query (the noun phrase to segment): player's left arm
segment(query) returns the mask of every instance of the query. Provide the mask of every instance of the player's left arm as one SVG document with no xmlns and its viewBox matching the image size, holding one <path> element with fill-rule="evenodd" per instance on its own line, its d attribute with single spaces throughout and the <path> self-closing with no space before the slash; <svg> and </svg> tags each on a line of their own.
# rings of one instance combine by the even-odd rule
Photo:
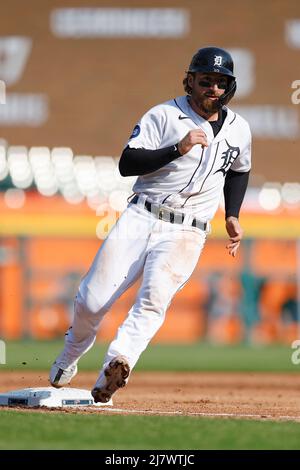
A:
<svg viewBox="0 0 300 470">
<path fill-rule="evenodd" d="M 239 216 L 240 210 L 248 184 L 249 176 L 250 171 L 246 172 L 237 172 L 229 169 L 225 178 L 224 192 L 225 206 L 225 211 L 226 229 L 229 236 L 229 244 L 225 247 L 229 250 L 229 254 L 235 257 L 237 253 L 243 234 L 243 230 L 239 221 Z"/>
<path fill-rule="evenodd" d="M 245 145 L 240 155 L 226 174 L 224 188 L 225 210 L 226 229 L 229 236 L 229 242 L 226 247 L 229 251 L 229 254 L 234 257 L 236 256 L 241 241 L 243 236 L 243 230 L 239 221 L 239 214 L 248 184 L 251 165 L 251 133 L 248 125 L 244 121 L 244 129 Z"/>
</svg>

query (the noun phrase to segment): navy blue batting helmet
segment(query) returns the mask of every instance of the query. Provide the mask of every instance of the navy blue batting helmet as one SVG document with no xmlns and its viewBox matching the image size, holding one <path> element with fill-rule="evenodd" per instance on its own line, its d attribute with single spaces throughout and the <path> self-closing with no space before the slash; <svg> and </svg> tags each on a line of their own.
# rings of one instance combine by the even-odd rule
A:
<svg viewBox="0 0 300 470">
<path fill-rule="evenodd" d="M 193 57 L 187 72 L 192 73 L 200 72 L 205 73 L 218 73 L 230 77 L 228 86 L 224 94 L 220 98 L 220 104 L 222 105 L 227 104 L 232 97 L 233 97 L 236 90 L 236 82 L 234 74 L 234 67 L 233 60 L 230 54 L 222 48 L 214 47 L 206 47 L 198 50 Z"/>
</svg>

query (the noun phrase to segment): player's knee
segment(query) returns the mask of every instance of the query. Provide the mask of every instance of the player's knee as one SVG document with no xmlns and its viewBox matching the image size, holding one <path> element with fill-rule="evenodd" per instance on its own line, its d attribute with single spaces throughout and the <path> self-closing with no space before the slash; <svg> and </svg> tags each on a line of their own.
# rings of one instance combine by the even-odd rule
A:
<svg viewBox="0 0 300 470">
<path fill-rule="evenodd" d="M 159 288 L 160 289 L 156 288 L 150 290 L 148 302 L 154 312 L 158 314 L 160 316 L 164 316 L 165 313 L 167 308 L 170 301 L 170 296 L 166 290 Z"/>
<path fill-rule="evenodd" d="M 96 297 L 88 288 L 81 291 L 79 291 L 76 297 L 75 302 L 75 310 L 79 313 L 94 315 L 104 314 L 107 310 L 106 306 L 107 300 L 100 295 Z"/>
<path fill-rule="evenodd" d="M 157 321 L 163 323 L 165 316 L 167 308 L 167 306 L 162 303 L 156 302 L 149 300 L 150 301 L 142 302 L 141 307 L 140 305 L 141 310 L 151 312 L 151 315 L 155 317 Z"/>
</svg>

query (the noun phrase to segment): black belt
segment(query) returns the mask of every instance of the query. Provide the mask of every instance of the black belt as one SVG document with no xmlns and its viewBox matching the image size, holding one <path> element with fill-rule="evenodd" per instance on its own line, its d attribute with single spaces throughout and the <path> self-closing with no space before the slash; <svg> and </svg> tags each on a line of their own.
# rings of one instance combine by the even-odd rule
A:
<svg viewBox="0 0 300 470">
<path fill-rule="evenodd" d="M 182 213 L 174 212 L 167 208 L 160 207 L 155 204 L 150 202 L 146 200 L 144 204 L 145 209 L 155 215 L 159 220 L 163 220 L 171 223 L 175 223 L 182 224 L 186 215 Z M 189 225 L 196 227 L 206 232 L 208 224 L 207 222 L 203 222 L 195 218 L 194 217 L 192 221 Z M 133 199 L 129 202 L 133 204 L 137 204 L 139 199 L 139 195 L 135 195 Z"/>
</svg>

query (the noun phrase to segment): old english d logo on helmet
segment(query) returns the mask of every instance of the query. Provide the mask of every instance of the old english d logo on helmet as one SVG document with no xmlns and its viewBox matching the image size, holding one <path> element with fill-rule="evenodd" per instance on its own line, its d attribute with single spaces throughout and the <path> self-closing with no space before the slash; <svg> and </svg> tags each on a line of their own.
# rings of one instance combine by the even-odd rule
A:
<svg viewBox="0 0 300 470">
<path fill-rule="evenodd" d="M 215 55 L 214 60 L 214 66 L 222 66 L 222 56 L 219 56 Z"/>
<path fill-rule="evenodd" d="M 219 101 L 221 105 L 227 104 L 232 97 L 233 97 L 236 90 L 236 82 L 234 74 L 234 67 L 233 60 L 231 56 L 228 52 L 221 48 L 215 47 L 206 47 L 198 50 L 193 57 L 187 72 L 193 73 L 197 72 L 208 73 L 219 73 L 226 76 L 230 77 L 229 85 Z"/>
</svg>

